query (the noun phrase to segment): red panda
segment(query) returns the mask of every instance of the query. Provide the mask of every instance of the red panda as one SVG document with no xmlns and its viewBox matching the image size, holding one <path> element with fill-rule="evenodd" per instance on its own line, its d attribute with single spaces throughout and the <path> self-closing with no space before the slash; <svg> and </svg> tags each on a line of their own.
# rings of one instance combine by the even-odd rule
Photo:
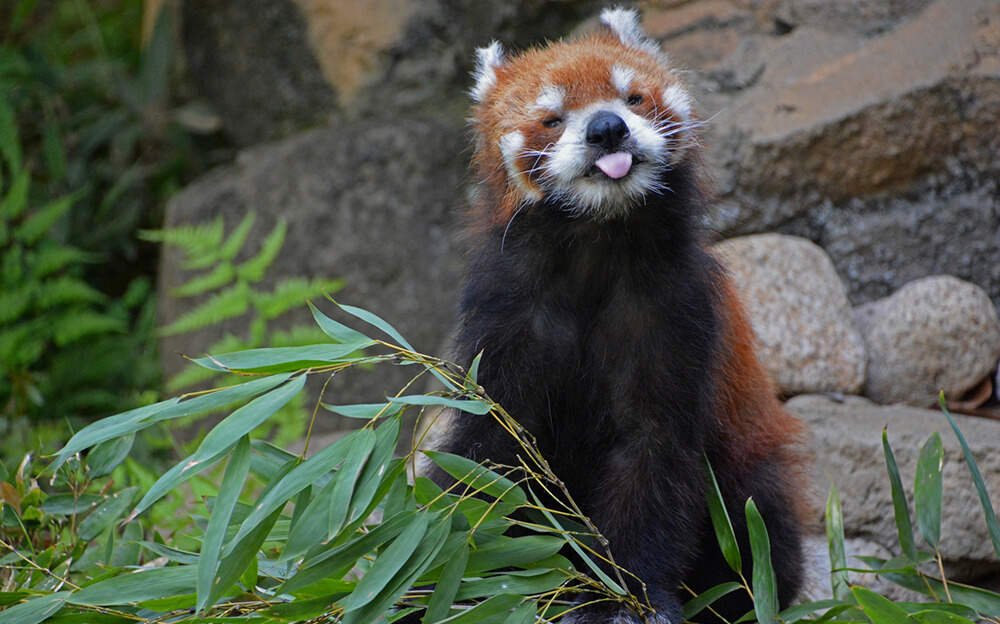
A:
<svg viewBox="0 0 1000 624">
<path fill-rule="evenodd" d="M 642 30 L 634 10 L 607 9 L 596 32 L 508 57 L 497 42 L 479 50 L 471 122 L 475 136 L 474 176 L 477 182 L 468 216 L 468 255 L 456 342 L 457 362 L 467 366 L 480 351 L 479 380 L 490 395 L 536 437 L 540 449 L 581 507 L 605 536 L 618 563 L 641 578 L 657 623 L 681 622 L 682 583 L 699 592 L 732 578 L 712 532 L 706 499 L 706 454 L 715 471 L 747 561 L 750 557 L 742 506 L 752 496 L 767 523 L 782 604 L 795 597 L 801 578 L 800 472 L 795 450 L 801 432 L 799 422 L 784 411 L 768 378 L 754 356 L 752 330 L 726 273 L 706 251 L 702 215 L 711 199 L 703 184 L 697 121 L 690 94 L 660 48 Z M 442 447 L 475 460 L 517 466 L 517 444 L 490 418 L 456 414 Z M 575 611 L 563 620 L 572 623 L 639 622 L 639 615 L 597 603 Z M 732 622 L 753 606 L 732 593 L 715 607 Z"/>
</svg>

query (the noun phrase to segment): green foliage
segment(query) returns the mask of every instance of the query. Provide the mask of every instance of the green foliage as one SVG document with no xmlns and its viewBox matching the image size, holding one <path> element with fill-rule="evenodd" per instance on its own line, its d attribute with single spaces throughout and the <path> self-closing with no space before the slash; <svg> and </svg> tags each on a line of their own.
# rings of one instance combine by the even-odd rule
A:
<svg viewBox="0 0 1000 624">
<path fill-rule="evenodd" d="M 79 192 L 49 201 L 34 185 L 27 166 L 20 159 L 20 137 L 5 99 L 0 99 L 0 243 L 0 415 L 3 429 L 16 432 L 28 418 L 71 416 L 118 408 L 122 405 L 121 389 L 133 384 L 121 384 L 124 370 L 136 369 L 134 364 L 108 356 L 122 356 L 124 350 L 132 354 L 129 343 L 122 338 L 131 323 L 133 314 L 147 299 L 148 283 L 136 280 L 131 291 L 115 302 L 84 281 L 85 266 L 97 260 L 95 256 L 63 242 L 58 233 L 72 208 L 84 194 Z M 4 450 L 16 448 L 16 435 L 5 438 Z"/>
<path fill-rule="evenodd" d="M 626 592 L 628 572 L 615 564 L 596 527 L 585 517 L 524 430 L 466 372 L 449 363 L 414 352 L 386 321 L 356 308 L 340 308 L 393 338 L 387 341 L 358 332 L 313 309 L 314 318 L 329 342 L 305 347 L 254 350 L 205 358 L 198 364 L 242 376 L 242 383 L 141 407 L 92 424 L 75 434 L 44 471 L 54 488 L 42 491 L 29 457 L 0 483 L 3 501 L 0 564 L 0 620 L 6 622 L 81 621 L 108 622 L 376 622 L 423 611 L 423 622 L 555 622 L 574 609 L 583 591 L 590 600 L 610 601 L 649 616 L 644 598 Z M 746 590 L 754 599 L 754 611 L 739 620 L 782 623 L 839 621 L 878 624 L 963 624 L 1000 620 L 1000 595 L 944 579 L 937 543 L 940 539 L 940 438 L 935 434 L 924 447 L 915 481 L 917 526 L 933 553 L 919 550 L 888 560 L 865 558 L 866 569 L 929 597 L 925 603 L 897 603 L 847 581 L 839 498 L 832 489 L 827 508 L 834 598 L 778 610 L 766 523 L 751 499 L 745 506 L 751 552 L 741 554 L 717 487 L 709 488 L 709 509 L 724 556 L 739 578 L 692 597 L 684 607 L 684 619 L 694 621 L 721 596 Z M 253 436 L 255 430 L 301 392 L 308 376 L 325 377 L 359 365 L 411 365 L 415 380 L 380 404 L 320 407 L 363 420 L 363 426 L 313 455 L 293 455 Z M 407 479 L 416 452 L 394 458 L 405 414 L 413 409 L 431 417 L 442 406 L 496 419 L 521 444 L 520 465 L 478 464 L 462 457 L 430 452 L 424 455 L 457 480 L 447 492 L 425 478 Z M 233 411 L 171 469 L 160 475 L 149 475 L 126 456 L 137 434 L 176 419 L 211 412 L 227 405 Z M 426 376 L 437 378 L 440 389 L 421 396 L 406 390 Z M 895 497 L 901 495 L 899 474 L 888 442 L 884 447 Z M 974 481 L 990 518 L 992 509 L 974 461 L 967 455 Z M 906 510 L 897 518 L 902 540 L 913 537 Z M 585 565 L 577 570 L 563 554 L 569 546 Z M 515 525 L 529 530 L 520 538 L 505 535 Z M 185 485 L 195 493 L 194 499 L 177 495 Z"/>
</svg>

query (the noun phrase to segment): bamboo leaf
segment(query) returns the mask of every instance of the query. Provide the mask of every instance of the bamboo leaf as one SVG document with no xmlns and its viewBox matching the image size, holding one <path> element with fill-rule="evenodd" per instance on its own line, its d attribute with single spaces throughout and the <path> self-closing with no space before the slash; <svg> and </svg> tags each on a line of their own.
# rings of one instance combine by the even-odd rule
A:
<svg viewBox="0 0 1000 624">
<path fill-rule="evenodd" d="M 841 504 L 836 486 L 832 484 L 826 507 L 826 531 L 828 540 L 831 571 L 832 594 L 836 599 L 845 600 L 851 596 L 850 591 L 844 537 L 843 517 Z"/>
<path fill-rule="evenodd" d="M 154 502 L 194 475 L 212 465 L 228 452 L 244 436 L 268 419 L 301 390 L 305 382 L 305 376 L 303 375 L 289 381 L 285 384 L 255 399 L 232 413 L 208 433 L 194 454 L 179 462 L 153 485 L 133 512 L 133 516 L 142 512 Z"/>
<path fill-rule="evenodd" d="M 354 345 L 357 350 L 376 343 L 375 341 L 361 333 L 342 324 L 330 318 L 318 310 L 311 302 L 307 302 L 314 318 L 322 331 L 337 343 Z"/>
<path fill-rule="evenodd" d="M 492 408 L 492 404 L 476 399 L 454 399 L 442 397 L 434 395 L 407 395 L 409 396 L 389 397 L 389 401 L 406 405 L 431 406 L 441 406 L 455 408 L 470 413 L 478 415 L 483 415 L 489 413 Z"/>
<path fill-rule="evenodd" d="M 886 598 L 866 588 L 859 586 L 855 586 L 850 589 L 867 618 L 874 624 L 910 624 L 907 613 L 902 609 Z"/>
<path fill-rule="evenodd" d="M 73 604 L 106 606 L 121 605 L 194 593 L 197 571 L 196 566 L 172 566 L 157 568 L 145 568 L 95 583 L 70 595 L 65 601 Z"/>
<path fill-rule="evenodd" d="M 399 345 L 410 351 L 415 351 L 413 347 L 405 339 L 398 331 L 387 322 L 378 316 L 372 313 L 362 309 L 344 304 L 340 304 L 330 299 L 341 309 L 355 317 L 375 327 L 394 339 Z"/>
<path fill-rule="evenodd" d="M 469 545 L 467 541 L 457 555 L 449 559 L 442 570 L 439 580 L 431 597 L 423 620 L 424 624 L 430 624 L 444 619 L 448 617 L 451 605 L 455 602 L 455 598 L 460 587 L 469 557 Z"/>
<path fill-rule="evenodd" d="M 556 554 L 566 543 L 565 538 L 543 535 L 530 535 L 516 538 L 502 537 L 480 546 L 470 553 L 470 560 L 467 567 L 467 574 L 471 575 L 504 568 L 528 565 Z"/>
<path fill-rule="evenodd" d="M 88 472 L 91 478 L 103 477 L 111 473 L 120 463 L 124 461 L 131 449 L 134 441 L 134 432 L 98 444 L 87 456 L 86 464 Z"/>
<path fill-rule="evenodd" d="M 887 438 L 887 430 L 883 429 L 882 437 L 883 447 L 890 483 L 893 506 L 898 535 L 903 554 L 912 562 L 916 562 L 918 557 L 913 534 L 911 521 L 901 479 L 895 458 Z"/>
<path fill-rule="evenodd" d="M 205 531 L 198 568 L 196 591 L 197 595 L 196 611 L 200 612 L 209 605 L 208 601 L 215 578 L 227 528 L 229 527 L 233 512 L 249 471 L 251 451 L 249 437 L 244 435 L 236 445 L 225 472 L 214 507 Z"/>
<path fill-rule="evenodd" d="M 462 583 L 456 597 L 458 601 L 497 595 L 501 593 L 509 593 L 525 595 L 541 594 L 554 589 L 572 578 L 571 574 L 557 569 L 541 568 L 523 571 L 516 571 L 467 581 Z"/>
<path fill-rule="evenodd" d="M 451 476 L 470 487 L 477 493 L 481 492 L 491 496 L 519 506 L 527 504 L 527 496 L 524 491 L 512 481 L 470 459 L 452 454 L 427 450 L 423 453 Z"/>
<path fill-rule="evenodd" d="M 967 443 L 964 436 L 958 427 L 955 421 L 947 409 L 943 392 L 939 396 L 942 410 L 947 418 L 961 445 L 966 463 L 971 475 L 984 512 L 987 527 L 995 553 L 1000 557 L 1000 527 L 987 490 L 977 464 Z"/>
<path fill-rule="evenodd" d="M 230 371 L 249 372 L 284 372 L 295 371 L 311 366 L 322 366 L 330 363 L 342 361 L 356 350 L 349 345 L 326 344 L 298 347 L 260 348 L 195 359 L 192 362 L 205 368 L 222 372 Z"/>
<path fill-rule="evenodd" d="M 137 486 L 133 486 L 112 494 L 93 510 L 79 525 L 77 533 L 81 540 L 88 541 L 96 538 L 126 513 L 138 490 Z"/>
<path fill-rule="evenodd" d="M 695 616 L 719 599 L 737 590 L 741 590 L 743 587 L 739 582 L 727 582 L 708 589 L 684 604 L 682 610 L 682 616 L 684 621 L 689 621 Z"/>
<path fill-rule="evenodd" d="M 706 455 L 705 461 L 711 485 L 707 493 L 707 500 L 712 523 L 718 544 L 729 567 L 735 572 L 739 573 L 743 570 L 739 549 L 734 530 L 713 470 Z"/>
<path fill-rule="evenodd" d="M 943 445 L 939 434 L 935 432 L 922 447 L 918 460 L 914 492 L 917 526 L 925 542 L 936 550 L 940 540 L 942 504 Z"/>
<path fill-rule="evenodd" d="M 842 600 L 834 598 L 830 599 L 801 603 L 788 608 L 779 614 L 779 620 L 788 624 L 793 624 L 821 610 L 827 610 L 841 606 L 846 606 Z"/>
<path fill-rule="evenodd" d="M 328 410 L 346 417 L 367 420 L 372 420 L 376 418 L 382 418 L 394 416 L 402 410 L 403 404 L 382 403 L 374 404 L 360 404 L 341 406 L 337 406 L 321 403 L 322 407 Z"/>
<path fill-rule="evenodd" d="M 771 561 L 770 545 L 765 524 L 753 500 L 749 499 L 746 504 L 746 517 L 753 560 L 752 571 L 752 586 L 754 598 L 754 608 L 759 624 L 769 624 L 775 621 L 778 610 L 777 585 L 775 573 Z"/>
<path fill-rule="evenodd" d="M 62 591 L 31 599 L 11 607 L 0 613 L 5 624 L 39 624 L 61 609 L 71 592 L 67 591 Z"/>
<path fill-rule="evenodd" d="M 524 601 L 524 597 L 519 595 L 505 593 L 494 596 L 470 609 L 464 611 L 459 615 L 447 620 L 448 624 L 502 624 L 510 616 L 510 612 Z"/>
</svg>

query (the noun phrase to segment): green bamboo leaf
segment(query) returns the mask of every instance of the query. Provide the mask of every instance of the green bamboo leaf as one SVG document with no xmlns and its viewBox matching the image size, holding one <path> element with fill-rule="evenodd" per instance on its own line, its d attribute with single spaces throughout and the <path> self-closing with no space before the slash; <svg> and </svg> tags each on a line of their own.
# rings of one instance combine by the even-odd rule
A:
<svg viewBox="0 0 1000 624">
<path fill-rule="evenodd" d="M 96 538 L 125 514 L 138 491 L 138 487 L 133 486 L 122 490 L 111 495 L 102 503 L 95 508 L 79 525 L 77 532 L 78 537 L 82 540 L 89 541 Z"/>
<path fill-rule="evenodd" d="M 569 573 L 556 569 L 540 568 L 523 571 L 515 571 L 483 578 L 469 580 L 462 583 L 456 597 L 458 601 L 497 595 L 501 593 L 510 593 L 524 595 L 531 595 L 544 593 L 554 589 L 572 578 Z"/>
<path fill-rule="evenodd" d="M 279 559 L 282 562 L 305 552 L 317 543 L 328 541 L 340 531 L 344 524 L 351 498 L 365 461 L 370 455 L 375 445 L 376 435 L 371 429 L 366 428 L 358 431 L 355 439 L 350 446 L 345 461 L 331 481 L 327 483 L 306 509 L 301 519 L 290 533 L 285 547 Z"/>
<path fill-rule="evenodd" d="M 222 372 L 230 371 L 247 372 L 286 372 L 299 370 L 312 366 L 321 366 L 335 362 L 344 361 L 347 356 L 355 352 L 353 346 L 332 344 L 321 344 L 300 347 L 260 348 L 190 360 L 194 363 L 205 368 Z"/>
<path fill-rule="evenodd" d="M 527 503 L 527 496 L 524 491 L 512 481 L 470 459 L 452 454 L 427 450 L 423 453 L 451 476 L 470 487 L 477 493 L 481 492 L 493 497 L 521 507 Z"/>
<path fill-rule="evenodd" d="M 988 530 L 995 553 L 1000 557 L 1000 527 L 987 490 L 977 464 L 967 443 L 964 436 L 958 427 L 955 421 L 947 409 L 943 392 L 939 396 L 941 407 L 961 445 L 966 463 L 972 478 L 983 509 Z"/>
<path fill-rule="evenodd" d="M 569 538 L 568 542 L 571 547 L 577 554 L 608 588 L 618 595 L 626 595 L 627 593 L 621 585 L 616 582 L 599 566 L 594 561 L 584 550 L 576 539 Z M 538 508 L 552 526 L 562 533 L 568 533 L 559 521 L 541 502 L 529 485 L 528 489 Z M 538 557 L 538 561 L 546 557 Z"/>
<path fill-rule="evenodd" d="M 159 599 L 193 593 L 197 575 L 197 566 L 172 566 L 157 568 L 145 568 L 129 573 L 122 574 L 90 585 L 70 595 L 66 601 L 73 604 L 103 606 L 124 605 L 148 600 Z"/>
<path fill-rule="evenodd" d="M 242 249 L 256 219 L 255 213 L 251 211 L 245 215 L 243 219 L 229 235 L 219 250 L 219 257 L 224 261 L 232 261 Z"/>
<path fill-rule="evenodd" d="M 567 540 L 561 537 L 542 535 L 530 535 L 516 538 L 501 537 L 486 544 L 481 545 L 470 554 L 470 560 L 467 567 L 467 575 L 480 574 L 484 572 L 511 567 L 520 567 L 531 564 L 556 554 L 566 544 Z"/>
<path fill-rule="evenodd" d="M 891 493 L 895 518 L 900 544 L 904 555 L 912 562 L 916 562 L 918 557 L 908 508 L 898 467 L 887 437 L 887 430 L 883 429 L 882 439 L 885 458 L 890 481 Z"/>
<path fill-rule="evenodd" d="M 110 474 L 120 463 L 124 461 L 131 449 L 134 441 L 134 432 L 98 444 L 86 457 L 86 467 L 91 478 L 98 478 Z"/>
<path fill-rule="evenodd" d="M 372 313 L 362 309 L 344 304 L 340 304 L 330 299 L 341 309 L 355 317 L 375 327 L 394 339 L 399 345 L 410 351 L 415 351 L 414 349 L 396 329 L 383 319 Z"/>
<path fill-rule="evenodd" d="M 914 492 L 917 526 L 925 542 L 936 550 L 940 540 L 942 500 L 943 445 L 939 434 L 935 432 L 922 447 L 918 460 Z"/>
<path fill-rule="evenodd" d="M 351 418 L 355 418 L 365 420 L 372 420 L 376 418 L 382 418 L 394 416 L 402 410 L 403 404 L 382 403 L 374 404 L 360 404 L 341 406 L 337 406 L 321 403 L 322 407 L 332 412 Z"/>
<path fill-rule="evenodd" d="M 344 603 L 345 614 L 358 609 L 375 599 L 378 595 L 396 576 L 416 550 L 426 534 L 431 521 L 437 515 L 432 512 L 424 512 L 418 514 L 414 520 L 392 543 L 378 558 L 359 583 L 355 591 Z"/>
<path fill-rule="evenodd" d="M 446 514 L 423 512 L 431 518 L 431 525 L 397 574 L 393 574 L 376 596 L 368 599 L 365 594 L 361 594 L 362 586 L 391 551 L 404 536 L 403 534 L 388 548 L 380 554 L 376 561 L 359 583 L 355 593 L 346 599 L 343 624 L 366 624 L 373 621 L 388 609 L 406 592 L 427 569 L 445 544 L 449 535 L 451 523 Z M 358 595 L 363 604 L 349 604 Z M 403 546 L 400 552 L 405 552 L 409 547 Z M 391 560 L 387 568 L 395 567 Z"/>
<path fill-rule="evenodd" d="M 742 584 L 735 582 L 726 582 L 709 589 L 696 596 L 683 605 L 682 612 L 683 620 L 687 622 L 717 600 L 733 592 L 743 588 Z"/>
<path fill-rule="evenodd" d="M 475 606 L 448 620 L 446 624 L 503 624 L 511 614 L 514 609 L 524 601 L 524 597 L 514 594 L 503 593 L 495 596 Z"/>
<path fill-rule="evenodd" d="M 196 611 L 200 612 L 209 606 L 208 601 L 215 579 L 226 531 L 230 524 L 233 512 L 249 471 L 251 452 L 249 436 L 243 436 L 236 445 L 225 472 L 214 507 L 205 531 L 198 568 L 198 575 L 196 589 L 197 596 Z"/>
<path fill-rule="evenodd" d="M 912 613 L 910 617 L 921 624 L 976 624 L 973 620 L 956 614 L 945 611 L 933 609 L 923 610 Z"/>
<path fill-rule="evenodd" d="M 948 589 L 954 602 L 973 609 L 984 616 L 995 618 L 1000 618 L 1000 594 L 983 589 L 949 581 Z M 880 573 L 883 577 L 904 588 L 926 595 L 945 596 L 946 592 L 943 584 L 938 580 L 928 576 L 922 576 L 915 574 Z M 940 609 L 942 604 L 935 607 Z"/>
<path fill-rule="evenodd" d="M 826 531 L 828 540 L 831 569 L 831 575 L 832 595 L 837 599 L 846 600 L 851 596 L 850 591 L 844 537 L 843 517 L 841 504 L 836 486 L 832 484 L 826 507 Z"/>
<path fill-rule="evenodd" d="M 318 310 L 311 302 L 307 302 L 315 320 L 323 332 L 337 343 L 354 345 L 358 349 L 375 344 L 375 341 L 361 333 L 342 324 L 330 318 Z"/>
<path fill-rule="evenodd" d="M 503 624 L 533 624 L 537 619 L 537 601 L 533 600 L 528 600 L 515 610 L 505 619 Z"/>
<path fill-rule="evenodd" d="M 866 617 L 874 624 L 911 624 L 905 611 L 886 598 L 866 588 L 859 586 L 853 586 L 851 590 Z"/>
<path fill-rule="evenodd" d="M 483 352 L 481 352 L 476 355 L 471 364 L 468 372 L 468 376 L 469 380 L 478 385 L 478 373 L 481 360 Z"/>
<path fill-rule="evenodd" d="M 311 486 L 321 477 L 329 473 L 345 460 L 359 437 L 371 434 L 369 430 L 361 429 L 347 435 L 295 467 L 282 478 L 271 481 L 269 492 L 262 494 L 243 523 L 234 540 L 239 540 L 274 510 L 281 508 L 300 491 Z"/>
<path fill-rule="evenodd" d="M 357 484 L 351 497 L 345 520 L 346 527 L 364 521 L 387 494 L 395 480 L 396 471 L 404 468 L 404 465 L 393 469 L 392 458 L 398 442 L 402 419 L 396 417 L 382 424 L 376 431 L 376 441 L 373 449 L 358 477 Z"/>
<path fill-rule="evenodd" d="M 304 387 L 305 375 L 292 379 L 282 386 L 268 392 L 233 412 L 208 433 L 194 454 L 178 463 L 165 474 L 153 485 L 133 512 L 133 516 L 145 510 L 151 504 L 188 479 L 217 462 L 223 456 L 242 438 L 273 415 Z"/>
<path fill-rule="evenodd" d="M 67 591 L 62 591 L 28 600 L 0 612 L 4 624 L 39 624 L 61 609 L 71 592 Z"/>
<path fill-rule="evenodd" d="M 238 541 L 234 539 L 228 552 L 219 563 L 219 567 L 213 582 L 213 587 L 206 604 L 212 605 L 228 593 L 237 580 L 244 579 L 248 591 L 253 591 L 257 575 L 257 559 L 259 551 L 281 514 L 282 508 L 277 508 L 271 514 Z"/>
<path fill-rule="evenodd" d="M 89 425 L 73 436 L 61 450 L 56 453 L 56 460 L 53 464 L 52 470 L 58 469 L 70 456 L 105 441 L 143 429 L 158 421 L 191 416 L 214 410 L 264 393 L 285 382 L 292 375 L 282 374 L 262 378 L 235 385 L 185 400 L 181 402 L 180 398 L 173 398 L 154 404 L 105 418 Z"/>
<path fill-rule="evenodd" d="M 281 588 L 281 593 L 291 593 L 326 579 L 339 580 L 353 568 L 361 557 L 376 550 L 396 537 L 412 523 L 419 512 L 415 510 L 409 510 L 393 516 L 369 531 L 332 549 L 304 562 L 297 573 L 292 576 Z"/>
<path fill-rule="evenodd" d="M 273 604 L 262 613 L 274 619 L 279 622 L 298 623 L 309 621 L 324 621 L 321 617 L 330 611 L 331 606 L 349 594 L 354 585 L 343 584 L 347 586 L 343 591 L 327 594 L 317 598 L 304 599 L 300 598 L 290 602 Z"/>
<path fill-rule="evenodd" d="M 461 584 L 469 557 L 470 548 L 467 540 L 457 555 L 449 559 L 442 570 L 439 580 L 431 597 L 425 614 L 422 620 L 424 624 L 432 624 L 448 617 L 451 605 L 455 602 L 455 598 Z"/>
<path fill-rule="evenodd" d="M 734 572 L 741 573 L 742 565 L 739 549 L 732 524 L 724 503 L 714 472 L 706 455 L 705 462 L 710 480 L 711 486 L 708 490 L 707 500 L 711 519 L 718 543 L 728 565 Z"/>
<path fill-rule="evenodd" d="M 775 621 L 778 610 L 777 585 L 775 573 L 771 561 L 770 546 L 766 526 L 752 498 L 746 502 L 746 516 L 753 561 L 752 570 L 752 587 L 754 598 L 754 610 L 760 624 L 769 624 Z"/>
<path fill-rule="evenodd" d="M 801 603 L 788 608 L 779 614 L 779 620 L 788 624 L 793 624 L 806 618 L 819 611 L 823 611 L 841 606 L 846 606 L 842 600 L 836 598 L 817 601 Z"/>
<path fill-rule="evenodd" d="M 408 405 L 429 406 L 441 406 L 455 408 L 470 413 L 478 415 L 483 415 L 488 413 L 492 410 L 492 405 L 484 401 L 476 399 L 454 399 L 442 397 L 434 395 L 408 395 L 410 396 L 389 397 L 390 402 Z"/>
</svg>

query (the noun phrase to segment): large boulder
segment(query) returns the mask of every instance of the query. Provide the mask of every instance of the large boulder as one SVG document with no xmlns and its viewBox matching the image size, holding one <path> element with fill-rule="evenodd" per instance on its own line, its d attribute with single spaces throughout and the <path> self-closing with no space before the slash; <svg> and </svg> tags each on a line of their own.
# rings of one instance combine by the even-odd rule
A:
<svg viewBox="0 0 1000 624">
<path fill-rule="evenodd" d="M 781 393 L 787 395 L 825 392 L 858 393 L 864 383 L 866 358 L 864 344 L 853 323 L 851 309 L 843 286 L 830 260 L 821 248 L 806 239 L 776 234 L 760 234 L 729 239 L 715 245 L 712 250 L 728 269 L 741 293 L 757 339 L 757 354 L 763 366 L 777 383 Z"/>
</svg>

